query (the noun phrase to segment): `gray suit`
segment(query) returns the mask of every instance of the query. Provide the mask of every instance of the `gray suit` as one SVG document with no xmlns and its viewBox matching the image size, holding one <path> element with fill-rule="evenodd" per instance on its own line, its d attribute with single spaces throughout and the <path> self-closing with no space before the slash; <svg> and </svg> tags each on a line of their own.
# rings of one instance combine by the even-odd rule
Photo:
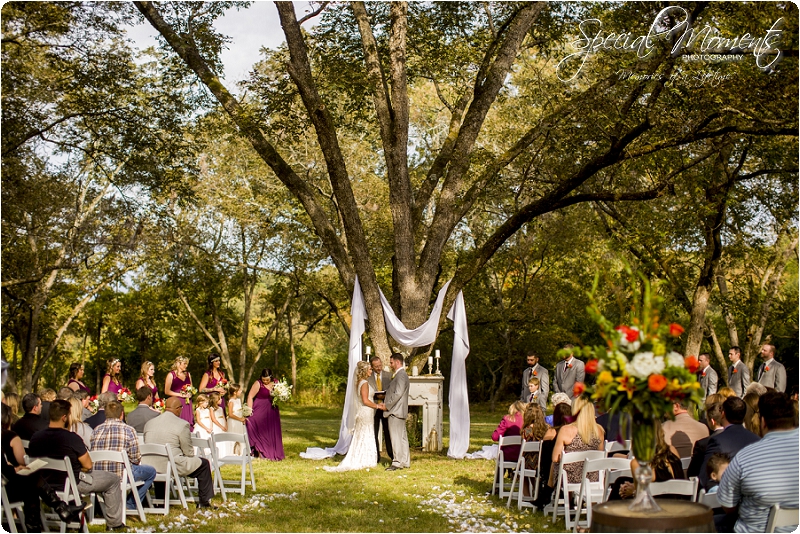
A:
<svg viewBox="0 0 800 534">
<path fill-rule="evenodd" d="M 745 391 L 751 380 L 749 368 L 740 359 L 736 364 L 728 367 L 728 381 L 729 387 L 733 389 L 737 396 L 744 397 Z M 737 371 L 734 373 L 734 369 Z"/>
<path fill-rule="evenodd" d="M 567 360 L 563 360 L 558 363 L 555 370 L 555 379 L 553 385 L 554 392 L 562 392 L 569 396 L 571 400 L 574 399 L 573 391 L 575 383 L 580 382 L 584 382 L 585 376 L 585 367 L 583 362 L 573 357 L 570 363 L 571 367 L 567 368 Z"/>
<path fill-rule="evenodd" d="M 532 376 L 536 376 L 540 380 L 538 397 L 539 403 L 543 411 L 546 410 L 549 392 L 549 373 L 547 369 L 537 363 L 536 366 L 526 368 L 523 373 L 522 386 L 520 401 L 528 403 L 530 394 L 528 386 L 529 381 Z M 535 375 L 531 374 L 535 371 Z"/>
<path fill-rule="evenodd" d="M 397 370 L 388 387 L 384 403 L 387 409 L 382 416 L 389 420 L 389 431 L 393 448 L 394 457 L 391 465 L 399 468 L 410 468 L 410 454 L 406 426 L 406 421 L 408 409 L 409 379 L 404 369 Z"/>
<path fill-rule="evenodd" d="M 159 416 L 159 412 L 152 409 L 144 404 L 139 404 L 134 410 L 127 414 L 126 418 L 127 424 L 134 428 L 137 433 L 144 433 L 145 424 L 149 421 Z"/>
<path fill-rule="evenodd" d="M 177 469 L 181 476 L 187 476 L 199 468 L 201 464 L 201 458 L 196 456 L 191 440 L 188 421 L 178 417 L 169 411 L 165 412 L 145 424 L 144 431 L 144 440 L 146 444 L 151 443 L 167 445 L 171 448 Z M 159 473 L 166 473 L 168 464 L 168 459 L 152 457 L 152 464 Z"/>
<path fill-rule="evenodd" d="M 698 372 L 698 379 L 703 389 L 703 400 L 705 401 L 706 397 L 716 393 L 718 388 L 718 374 L 710 365 L 706 369 Z"/>
<path fill-rule="evenodd" d="M 785 392 L 787 381 L 785 367 L 776 360 L 773 359 L 769 365 L 769 370 L 766 370 L 766 363 L 762 363 L 758 371 L 758 382 L 766 387 L 770 387 L 781 392 Z"/>
<path fill-rule="evenodd" d="M 380 444 L 379 429 L 383 426 L 383 437 L 385 441 L 387 453 L 390 459 L 393 459 L 393 452 L 389 428 L 389 420 L 383 417 L 383 410 L 376 409 L 374 419 L 374 430 L 375 434 L 377 458 L 380 463 L 380 452 L 381 448 Z M 381 373 L 381 388 L 377 388 L 377 382 L 375 373 L 373 372 L 368 379 L 369 385 L 373 387 L 375 391 L 386 391 L 391 382 L 391 372 L 384 370 Z"/>
</svg>

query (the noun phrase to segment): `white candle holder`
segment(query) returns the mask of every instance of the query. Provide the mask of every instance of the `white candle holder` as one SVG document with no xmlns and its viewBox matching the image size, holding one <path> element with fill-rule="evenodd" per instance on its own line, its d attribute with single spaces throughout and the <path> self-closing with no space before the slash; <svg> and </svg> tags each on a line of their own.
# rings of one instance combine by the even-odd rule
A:
<svg viewBox="0 0 800 534">
<path fill-rule="evenodd" d="M 437 350 L 435 358 L 436 362 L 436 369 L 435 373 L 436 375 L 440 375 L 442 374 L 440 370 L 440 358 L 439 351 Z"/>
</svg>

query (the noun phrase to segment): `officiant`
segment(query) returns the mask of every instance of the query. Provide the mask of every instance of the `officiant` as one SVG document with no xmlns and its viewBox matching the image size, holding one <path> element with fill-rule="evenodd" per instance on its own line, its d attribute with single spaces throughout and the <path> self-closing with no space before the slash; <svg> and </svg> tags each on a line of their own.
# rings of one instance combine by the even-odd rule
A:
<svg viewBox="0 0 800 534">
<path fill-rule="evenodd" d="M 377 355 L 370 357 L 370 362 L 373 372 L 368 380 L 376 392 L 376 397 L 385 397 L 385 392 L 388 387 L 391 380 L 391 372 L 383 370 L 383 364 L 381 359 Z M 382 424 L 383 432 L 383 436 L 385 440 L 387 453 L 390 459 L 393 460 L 393 455 L 391 441 L 388 426 L 388 418 L 384 418 L 382 409 L 375 410 L 374 425 L 377 455 L 378 464 L 381 459 L 381 437 L 379 431 Z M 384 398 L 372 399 L 377 402 Z"/>
</svg>

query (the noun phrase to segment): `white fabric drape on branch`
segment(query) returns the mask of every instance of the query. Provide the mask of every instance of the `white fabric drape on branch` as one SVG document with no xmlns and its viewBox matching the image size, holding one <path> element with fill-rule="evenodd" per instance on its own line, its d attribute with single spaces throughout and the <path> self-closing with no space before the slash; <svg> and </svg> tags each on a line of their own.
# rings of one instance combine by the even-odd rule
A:
<svg viewBox="0 0 800 534">
<path fill-rule="evenodd" d="M 469 341 L 463 295 L 460 291 L 447 317 L 453 321 L 456 334 L 454 339 L 452 372 L 449 399 L 451 409 L 450 420 L 450 448 L 447 455 L 456 458 L 463 458 L 469 443 L 470 422 L 466 383 L 465 360 L 469 352 Z M 352 391 L 356 386 L 354 378 L 356 365 L 362 356 L 361 343 L 367 315 L 359 282 L 356 276 L 351 307 L 351 324 L 350 331 L 348 381 L 338 442 L 334 447 L 323 449 L 315 447 L 309 448 L 299 456 L 308 459 L 327 459 L 335 454 L 346 454 L 351 442 L 355 416 Z M 381 290 L 380 295 L 385 324 L 390 335 L 405 347 L 418 347 L 431 345 L 435 340 L 446 291 L 453 280 L 449 280 L 440 290 L 428 321 L 411 331 L 398 319 Z"/>
<path fill-rule="evenodd" d="M 450 433 L 449 448 L 447 453 L 449 457 L 460 459 L 464 457 L 469 447 L 470 431 L 470 419 L 465 362 L 470 350 L 467 322 L 463 293 L 459 292 L 453 305 L 447 316 L 454 324 L 454 334 L 449 394 L 450 420 Z"/>
</svg>

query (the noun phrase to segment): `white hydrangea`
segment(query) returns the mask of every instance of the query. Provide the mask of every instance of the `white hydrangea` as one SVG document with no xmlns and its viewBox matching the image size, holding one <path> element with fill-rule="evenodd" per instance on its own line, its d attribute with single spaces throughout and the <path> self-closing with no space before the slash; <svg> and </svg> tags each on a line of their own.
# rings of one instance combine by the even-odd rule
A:
<svg viewBox="0 0 800 534">
<path fill-rule="evenodd" d="M 674 351 L 670 351 L 666 356 L 666 365 L 670 367 L 680 368 L 684 368 L 684 359 L 682 355 Z"/>
<path fill-rule="evenodd" d="M 637 378 L 645 379 L 650 375 L 655 373 L 660 374 L 665 368 L 664 358 L 661 356 L 656 356 L 651 352 L 642 352 L 636 354 L 626 367 L 628 374 Z"/>
</svg>

